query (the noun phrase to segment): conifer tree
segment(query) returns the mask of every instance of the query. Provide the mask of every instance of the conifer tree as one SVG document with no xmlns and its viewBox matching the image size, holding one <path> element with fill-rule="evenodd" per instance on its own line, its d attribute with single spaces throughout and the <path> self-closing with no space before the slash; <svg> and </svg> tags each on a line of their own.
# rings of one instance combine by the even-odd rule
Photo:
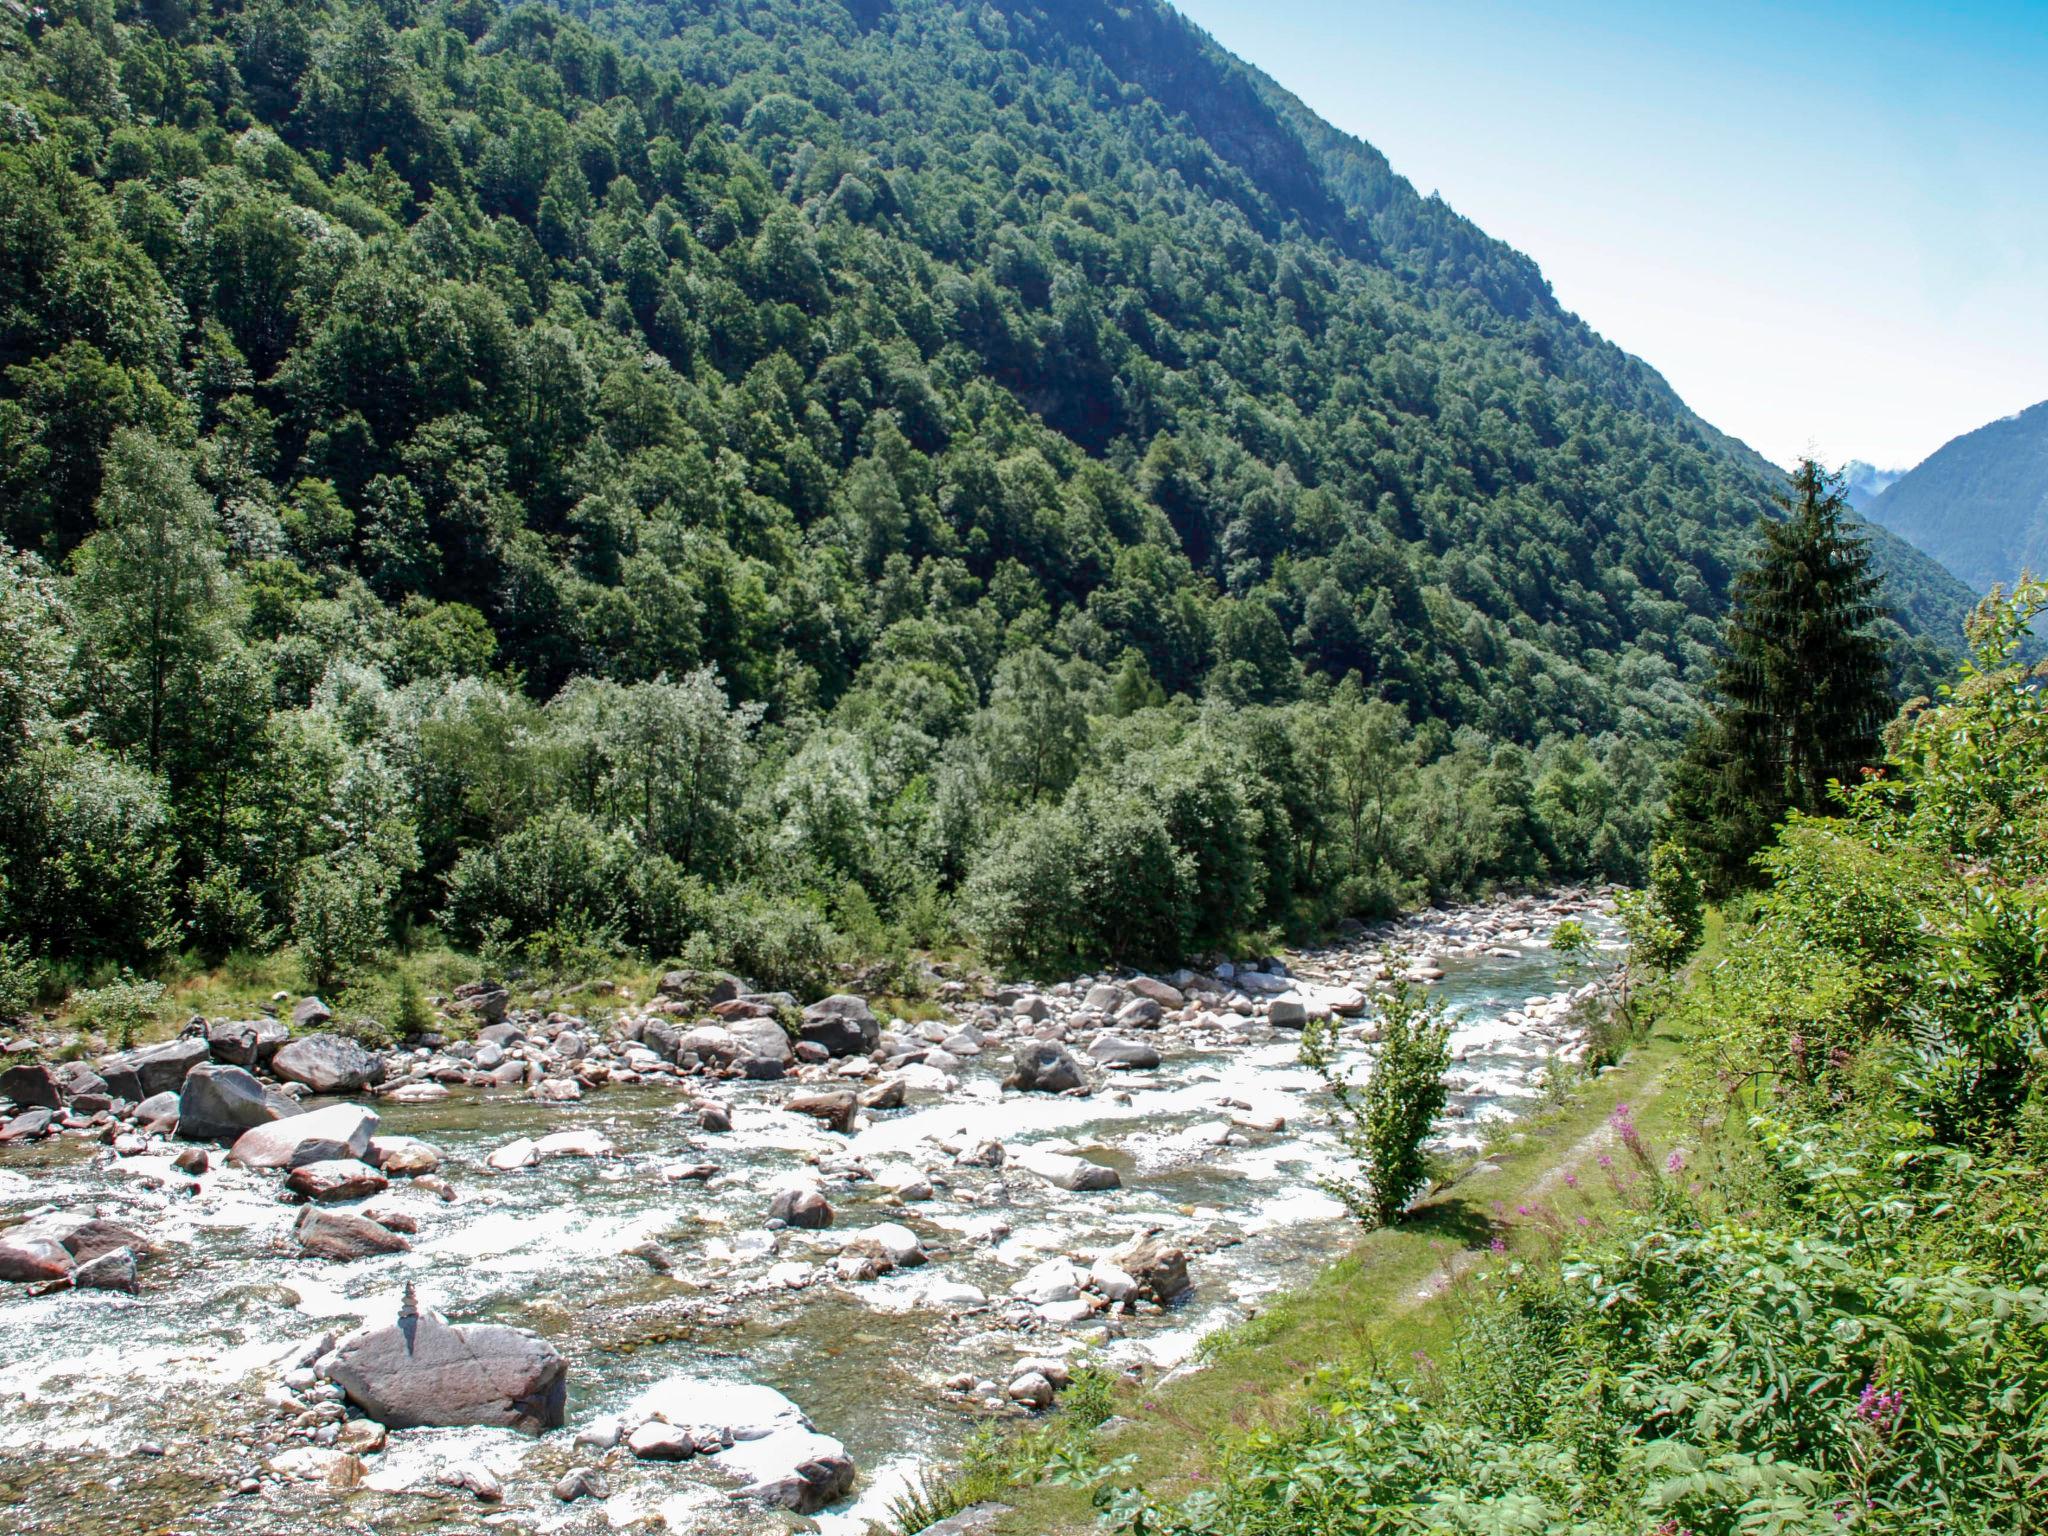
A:
<svg viewBox="0 0 2048 1536">
<path fill-rule="evenodd" d="M 1776 498 L 1786 516 L 1763 522 L 1761 547 L 1735 584 L 1712 716 L 1696 730 L 1673 774 L 1671 805 L 1679 836 L 1699 855 L 1716 893 L 1747 883 L 1749 861 L 1790 809 L 1817 814 L 1830 804 L 1832 781 L 1848 782 L 1880 756 L 1879 731 L 1896 707 L 1888 686 L 1885 650 L 1872 628 L 1882 614 L 1868 543 L 1844 523 L 1846 508 L 1838 478 L 1806 459 L 1791 477 L 1791 495 Z"/>
</svg>

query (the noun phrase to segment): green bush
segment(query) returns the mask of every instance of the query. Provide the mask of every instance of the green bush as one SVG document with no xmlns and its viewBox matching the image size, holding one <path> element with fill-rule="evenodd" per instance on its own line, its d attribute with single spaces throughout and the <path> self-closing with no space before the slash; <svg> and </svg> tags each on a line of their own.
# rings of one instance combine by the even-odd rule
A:
<svg viewBox="0 0 2048 1536">
<path fill-rule="evenodd" d="M 44 977 L 44 968 L 24 941 L 0 939 L 0 1020 L 13 1020 L 24 1016 L 34 1009 L 39 999 Z"/>
<path fill-rule="evenodd" d="M 163 1020 L 165 988 L 160 982 L 138 979 L 124 970 L 118 980 L 102 986 L 72 993 L 68 1005 L 74 1023 L 84 1032 L 98 1035 L 123 1050 L 133 1047 L 143 1035 Z"/>
<path fill-rule="evenodd" d="M 1438 1000 L 1400 982 L 1379 1003 L 1380 1045 L 1363 1085 L 1354 1084 L 1335 1058 L 1336 1020 L 1310 1020 L 1302 1033 L 1302 1060 L 1318 1074 L 1336 1102 L 1338 1135 L 1356 1171 L 1328 1177 L 1324 1186 L 1369 1228 L 1391 1225 L 1400 1219 L 1427 1176 L 1426 1142 L 1447 1100 L 1444 1075 L 1450 1067 L 1449 1030 Z"/>
<path fill-rule="evenodd" d="M 800 900 L 745 890 L 728 895 L 714 932 L 722 963 L 754 982 L 761 990 L 790 992 L 800 1000 L 816 998 L 832 989 L 834 967 L 844 956 L 845 940 L 818 909 Z"/>
<path fill-rule="evenodd" d="M 1704 927 L 1704 900 L 1701 886 L 1684 848 L 1668 840 L 1651 851 L 1648 881 L 1646 889 L 1623 894 L 1618 907 L 1630 947 L 1630 962 L 1657 976 L 1674 972 L 1697 949 Z"/>
<path fill-rule="evenodd" d="M 359 852 L 309 858 L 300 865 L 292 897 L 292 934 L 310 990 L 321 991 L 337 987 L 373 959 L 387 937 L 388 909 L 393 881 L 390 872 L 375 859 Z"/>
<path fill-rule="evenodd" d="M 635 853 L 624 834 L 607 831 L 589 817 L 559 805 L 488 845 L 463 853 L 449 874 L 444 919 L 455 934 L 468 941 L 480 940 L 493 920 L 503 922 L 508 939 L 517 946 L 536 934 L 563 927 L 590 934 L 618 926 L 631 884 Z"/>
</svg>

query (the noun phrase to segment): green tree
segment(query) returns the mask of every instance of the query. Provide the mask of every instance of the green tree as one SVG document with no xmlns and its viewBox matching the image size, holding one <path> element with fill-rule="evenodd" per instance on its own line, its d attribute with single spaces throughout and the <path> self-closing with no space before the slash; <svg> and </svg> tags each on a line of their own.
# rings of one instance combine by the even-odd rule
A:
<svg viewBox="0 0 2048 1536">
<path fill-rule="evenodd" d="M 1710 719 L 1694 733 L 1673 776 L 1672 811 L 1680 836 L 1701 856 L 1712 889 L 1722 892 L 1750 881 L 1749 861 L 1789 810 L 1817 814 L 1828 808 L 1831 782 L 1851 782 L 1879 757 L 1879 731 L 1896 706 L 1889 691 L 1886 649 L 1878 634 L 1880 578 L 1873 569 L 1868 542 L 1848 526 L 1839 480 L 1808 459 L 1792 474 L 1792 495 L 1778 498 L 1785 517 L 1763 522 L 1761 547 L 1736 583 Z"/>
<path fill-rule="evenodd" d="M 1005 657 L 1000 663 L 988 710 L 982 715 L 977 732 L 996 778 L 1027 802 L 1065 791 L 1080 768 L 1088 741 L 1088 715 L 1085 696 L 1064 677 L 1053 657 L 1041 648 L 1034 647 Z"/>
<path fill-rule="evenodd" d="M 123 431 L 114 438 L 98 510 L 99 528 L 74 554 L 72 596 L 84 633 L 82 664 L 108 738 L 121 748 L 138 749 L 152 772 L 163 760 L 170 702 L 181 675 L 215 648 L 225 607 L 225 580 L 217 519 L 183 456 L 162 441 L 136 431 Z"/>
</svg>

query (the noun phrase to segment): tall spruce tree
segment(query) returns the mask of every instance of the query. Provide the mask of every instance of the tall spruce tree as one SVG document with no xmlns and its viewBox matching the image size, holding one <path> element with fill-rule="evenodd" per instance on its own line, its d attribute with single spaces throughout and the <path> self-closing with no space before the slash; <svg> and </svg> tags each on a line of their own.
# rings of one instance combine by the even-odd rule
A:
<svg viewBox="0 0 2048 1536">
<path fill-rule="evenodd" d="M 1830 781 L 1848 781 L 1879 758 L 1879 731 L 1896 706 L 1888 687 L 1886 651 L 1872 628 L 1883 612 L 1867 542 L 1845 523 L 1841 481 L 1809 458 L 1791 476 L 1791 495 L 1776 498 L 1786 516 L 1763 523 L 1761 547 L 1736 583 L 1711 717 L 1695 731 L 1672 775 L 1671 810 L 1678 834 L 1699 856 L 1712 889 L 1724 893 L 1749 881 L 1749 861 L 1789 811 L 1819 812 L 1830 803 Z"/>
</svg>

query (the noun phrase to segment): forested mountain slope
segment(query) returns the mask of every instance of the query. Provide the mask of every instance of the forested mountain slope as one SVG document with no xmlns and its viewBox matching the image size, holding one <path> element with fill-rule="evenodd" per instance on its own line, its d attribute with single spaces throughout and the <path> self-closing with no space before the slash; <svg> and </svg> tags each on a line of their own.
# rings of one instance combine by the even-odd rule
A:
<svg viewBox="0 0 2048 1536">
<path fill-rule="evenodd" d="M 1952 440 L 1885 491 L 1869 508 L 1869 517 L 1938 560 L 1980 592 L 1998 583 L 2011 587 L 2025 570 L 2048 571 L 2048 402 L 2043 402 Z"/>
<path fill-rule="evenodd" d="M 9 926 L 49 954 L 245 944 L 439 918 L 467 939 L 569 929 L 669 949 L 709 921 L 700 884 L 755 878 L 928 912 L 986 865 L 976 911 L 1045 894 L 1007 850 L 1074 848 L 1037 917 L 980 926 L 1020 952 L 1171 947 L 1338 889 L 1328 847 L 1377 894 L 1629 867 L 1656 800 L 1649 763 L 1686 724 L 1772 471 L 1691 415 L 1659 378 L 1559 310 L 1534 266 L 1407 184 L 1159 5 L 768 0 L 503 7 L 494 0 L 65 0 L 31 11 L 9 1 L 0 40 L 0 534 L 46 563 L 10 562 Z M 1907 674 L 1956 630 L 1966 593 L 1896 543 L 1886 546 Z M 1165 904 L 1141 936 L 1074 930 L 1108 887 L 1070 888 L 1092 856 Z"/>
</svg>

